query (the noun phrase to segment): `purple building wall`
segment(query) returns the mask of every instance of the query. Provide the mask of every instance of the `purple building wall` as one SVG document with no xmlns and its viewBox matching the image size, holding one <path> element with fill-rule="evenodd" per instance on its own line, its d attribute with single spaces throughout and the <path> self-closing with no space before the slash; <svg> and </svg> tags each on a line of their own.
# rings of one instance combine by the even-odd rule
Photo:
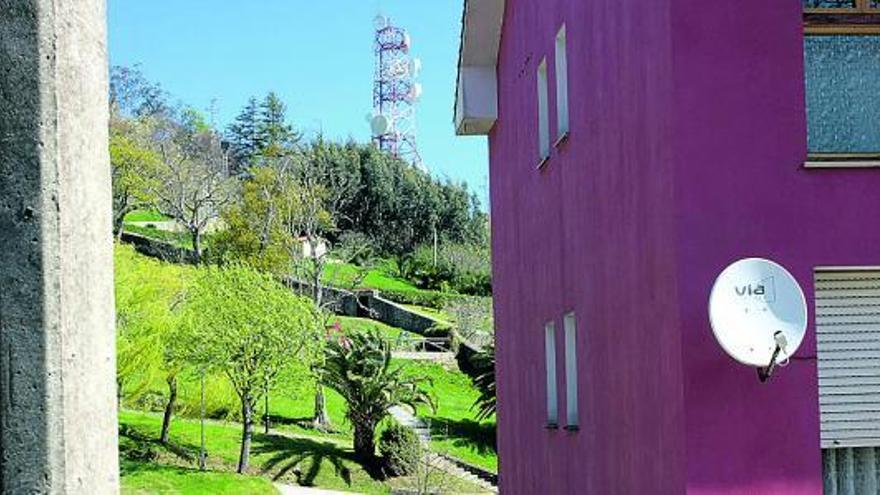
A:
<svg viewBox="0 0 880 495">
<path fill-rule="evenodd" d="M 801 0 L 710 2 L 700 0 L 593 0 L 507 0 L 498 63 L 498 119 L 489 137 L 496 310 L 498 331 L 499 439 L 502 491 L 506 493 L 693 493 L 806 494 L 822 492 L 814 323 L 791 365 L 777 373 L 768 384 L 760 384 L 753 369 L 734 363 L 716 344 L 708 324 L 706 303 L 713 280 L 728 263 L 746 256 L 770 257 L 788 268 L 803 285 L 813 314 L 813 268 L 822 265 L 880 265 L 880 200 L 880 179 L 875 170 L 805 170 L 806 145 Z M 577 312 L 581 430 L 546 429 L 543 327 L 551 319 L 562 329 L 562 315 Z M 571 128 L 569 139 L 553 149 L 546 167 L 537 171 L 536 68 L 546 56 L 550 75 L 551 136 L 556 136 L 554 49 L 555 34 L 563 22 L 567 25 Z M 559 381 L 561 422 L 564 427 L 565 387 L 560 365 Z M 559 331 L 557 362 L 564 362 L 562 335 Z"/>
<path fill-rule="evenodd" d="M 684 486 L 684 410 L 677 278 L 672 148 L 669 144 L 672 84 L 669 10 L 664 0 L 647 7 L 637 1 L 542 1 L 508 0 L 498 62 L 499 115 L 490 137 L 491 188 L 498 338 L 499 436 L 503 493 L 680 493 Z M 544 323 L 552 319 L 561 330 L 563 313 L 574 310 L 578 317 L 581 430 L 575 432 L 545 429 Z M 539 172 L 536 130 L 536 69 L 542 57 L 547 56 L 551 88 L 555 87 L 553 60 L 555 36 L 562 22 L 567 22 L 571 120 L 569 140 L 554 148 L 546 166 Z M 560 411 L 565 411 L 564 380 L 559 372 Z M 558 363 L 564 363 L 562 331 L 558 331 Z M 551 135 L 556 136 L 556 114 L 551 111 Z M 555 109 L 555 92 L 551 90 L 550 107 Z"/>
</svg>

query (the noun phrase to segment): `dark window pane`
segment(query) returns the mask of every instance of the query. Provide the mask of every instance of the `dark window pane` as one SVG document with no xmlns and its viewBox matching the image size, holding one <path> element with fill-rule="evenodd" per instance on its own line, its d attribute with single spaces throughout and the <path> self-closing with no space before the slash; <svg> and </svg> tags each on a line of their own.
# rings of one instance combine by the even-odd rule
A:
<svg viewBox="0 0 880 495">
<path fill-rule="evenodd" d="M 855 0 L 803 0 L 804 8 L 855 8 Z"/>
<path fill-rule="evenodd" d="M 808 131 L 808 147 L 811 152 L 842 153 L 880 153 L 880 68 L 880 36 L 842 36 L 807 36 L 805 43 L 805 66 Z"/>
</svg>

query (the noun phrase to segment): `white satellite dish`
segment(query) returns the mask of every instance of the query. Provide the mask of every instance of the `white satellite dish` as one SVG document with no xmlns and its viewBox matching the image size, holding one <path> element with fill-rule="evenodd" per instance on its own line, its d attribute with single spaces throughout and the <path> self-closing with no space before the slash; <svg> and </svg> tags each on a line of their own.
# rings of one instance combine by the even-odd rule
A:
<svg viewBox="0 0 880 495">
<path fill-rule="evenodd" d="M 387 133 L 390 127 L 390 121 L 388 117 L 384 115 L 379 114 L 372 117 L 370 124 L 373 137 L 374 136 L 381 136 Z"/>
<path fill-rule="evenodd" d="M 405 32 L 403 36 L 403 48 L 405 52 L 409 52 L 408 51 L 411 46 L 411 37 L 408 32 Z"/>
<path fill-rule="evenodd" d="M 374 27 L 378 30 L 384 29 L 388 26 L 390 22 L 387 17 L 381 15 L 377 15 L 374 19 Z"/>
<path fill-rule="evenodd" d="M 740 363 L 766 369 L 766 376 L 759 375 L 764 381 L 777 363 L 788 361 L 801 344 L 807 327 L 807 306 L 803 291 L 797 281 L 785 268 L 774 262 L 758 258 L 750 258 L 737 261 L 725 268 L 716 279 L 709 298 L 709 318 L 715 338 L 727 354 Z"/>
<path fill-rule="evenodd" d="M 410 59 L 409 68 L 409 72 L 411 76 L 415 77 L 420 73 L 422 66 L 421 60 L 417 58 Z"/>
<path fill-rule="evenodd" d="M 411 95 L 410 95 L 412 100 L 416 100 L 420 98 L 423 92 L 423 90 L 422 85 L 418 83 L 414 83 L 412 86 L 411 91 Z"/>
</svg>

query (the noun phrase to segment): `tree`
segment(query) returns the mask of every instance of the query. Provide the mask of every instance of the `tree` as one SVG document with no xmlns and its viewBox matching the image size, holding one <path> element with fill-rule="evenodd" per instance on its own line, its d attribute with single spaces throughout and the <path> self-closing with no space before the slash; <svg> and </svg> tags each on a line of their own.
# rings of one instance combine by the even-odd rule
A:
<svg viewBox="0 0 880 495">
<path fill-rule="evenodd" d="M 287 121 L 286 112 L 286 106 L 275 92 L 269 92 L 259 106 L 256 130 L 258 149 L 258 154 L 264 157 L 280 157 L 290 153 L 297 145 L 301 137 Z"/>
<path fill-rule="evenodd" d="M 146 79 L 138 64 L 133 67 L 116 66 L 110 67 L 109 102 L 111 111 L 123 117 L 130 118 L 150 117 L 160 115 L 170 116 L 174 111 L 168 102 L 168 95 L 159 84 L 153 83 Z"/>
<path fill-rule="evenodd" d="M 291 259 L 299 277 L 305 281 L 310 289 L 310 295 L 319 311 L 326 310 L 324 298 L 325 270 L 327 259 L 326 241 L 335 231 L 344 207 L 351 199 L 360 186 L 356 176 L 342 164 L 350 163 L 353 157 L 351 149 L 327 143 L 320 136 L 307 150 L 277 160 L 283 192 L 281 196 L 285 204 L 278 209 L 284 213 L 283 224 L 293 242 L 291 253 Z M 318 383 L 315 396 L 314 425 L 324 430 L 330 427 L 330 421 L 322 388 Z M 304 251 L 300 243 L 306 245 Z"/>
<path fill-rule="evenodd" d="M 293 249 L 293 238 L 284 225 L 286 214 L 285 208 L 296 207 L 296 202 L 288 203 L 282 195 L 288 192 L 281 182 L 282 178 L 276 169 L 266 167 L 254 167 L 247 178 L 242 181 L 241 193 L 221 212 L 225 229 L 216 235 L 212 249 L 220 262 L 243 262 L 253 267 L 281 276 L 289 274 Z"/>
<path fill-rule="evenodd" d="M 184 113 L 185 119 L 180 123 L 163 118 L 156 127 L 152 139 L 162 159 L 162 163 L 155 177 L 153 192 L 157 198 L 160 211 L 183 225 L 191 235 L 193 250 L 198 261 L 203 255 L 202 238 L 210 223 L 219 217 L 221 209 L 233 197 L 234 183 L 228 176 L 228 158 L 216 133 L 208 127 L 195 111 Z"/>
<path fill-rule="evenodd" d="M 375 430 L 380 421 L 389 415 L 388 409 L 395 406 L 407 406 L 415 410 L 418 405 L 424 404 L 434 408 L 433 399 L 419 387 L 428 379 L 404 376 L 402 367 L 391 365 L 391 346 L 376 330 L 359 333 L 330 342 L 326 345 L 324 353 L 325 358 L 319 374 L 321 383 L 339 393 L 347 402 L 346 415 L 354 429 L 354 450 L 357 457 L 369 465 L 375 466 Z"/>
<path fill-rule="evenodd" d="M 250 168 L 258 166 L 277 166 L 277 159 L 289 156 L 295 152 L 301 136 L 287 121 L 286 106 L 275 92 L 269 92 L 261 102 L 252 96 L 231 125 L 228 125 L 226 134 L 232 161 L 230 169 L 233 175 L 244 175 Z"/>
<path fill-rule="evenodd" d="M 265 165 L 252 167 L 249 176 L 242 184 L 242 196 L 223 213 L 226 230 L 217 237 L 215 246 L 222 260 L 240 260 L 280 275 L 290 275 L 292 269 L 295 277 L 304 282 L 300 287 L 305 289 L 319 311 L 329 318 L 329 301 L 324 300 L 324 288 L 327 281 L 327 239 L 335 233 L 337 218 L 342 207 L 353 195 L 359 184 L 351 173 L 341 174 L 346 168 L 338 163 L 351 163 L 353 149 L 327 143 L 320 139 L 307 149 L 283 156 L 265 157 L 262 161 Z M 317 428 L 326 429 L 331 426 L 322 387 L 316 385 L 314 423 Z M 337 257 L 350 255 L 365 259 L 366 245 L 354 246 L 354 240 L 367 240 L 361 236 L 346 236 L 347 242 L 337 250 Z"/>
<path fill-rule="evenodd" d="M 138 208 L 151 205 L 156 201 L 151 191 L 155 187 L 153 182 L 161 162 L 158 154 L 145 143 L 142 135 L 144 124 L 136 120 L 127 120 L 111 119 L 110 138 L 110 152 L 113 208 L 113 229 L 116 236 L 121 237 L 124 219 L 127 214 Z"/>
<path fill-rule="evenodd" d="M 139 258 L 132 247 L 120 246 L 115 250 L 117 325 L 117 380 L 121 402 L 123 393 L 132 401 L 148 390 L 155 379 L 163 378 L 169 388 L 159 441 L 166 444 L 177 397 L 177 377 L 183 366 L 175 330 L 178 323 L 178 314 L 174 311 L 190 275 L 190 269 L 167 264 L 151 259 Z"/>
<path fill-rule="evenodd" d="M 473 365 L 478 374 L 472 381 L 479 394 L 472 407 L 477 409 L 477 420 L 483 420 L 488 418 L 496 413 L 497 404 L 496 395 L 495 362 L 495 347 L 494 343 L 487 346 L 476 355 L 474 359 Z"/>
<path fill-rule="evenodd" d="M 254 161 L 260 150 L 260 141 L 258 135 L 259 104 L 256 98 L 251 97 L 231 125 L 227 129 L 227 136 L 231 157 L 231 164 L 230 171 L 232 175 L 241 175 L 254 165 Z"/>
<path fill-rule="evenodd" d="M 216 369 L 226 374 L 241 401 L 242 435 L 238 472 L 244 473 L 248 466 L 255 411 L 263 394 L 273 386 L 282 372 L 294 363 L 311 360 L 322 340 L 319 319 L 310 302 L 293 294 L 269 275 L 241 266 L 207 267 L 187 294 L 183 323 L 177 336 L 182 348 L 189 349 L 187 356 L 188 362 L 203 369 Z"/>
</svg>

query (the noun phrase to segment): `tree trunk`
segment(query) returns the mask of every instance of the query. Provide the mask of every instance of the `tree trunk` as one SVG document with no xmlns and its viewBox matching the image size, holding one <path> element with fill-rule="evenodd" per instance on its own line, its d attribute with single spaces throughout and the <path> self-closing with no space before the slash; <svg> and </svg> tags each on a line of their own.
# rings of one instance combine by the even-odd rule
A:
<svg viewBox="0 0 880 495">
<path fill-rule="evenodd" d="M 191 230 L 193 250 L 196 263 L 201 262 L 202 253 L 201 240 L 201 231 L 197 229 Z"/>
<path fill-rule="evenodd" d="M 311 250 L 313 268 L 312 273 L 313 299 L 317 308 L 321 311 L 323 302 L 323 282 L 322 278 L 323 270 L 323 262 L 316 254 L 316 248 L 309 240 Z"/>
<path fill-rule="evenodd" d="M 237 470 L 238 474 L 243 474 L 247 470 L 249 458 L 250 447 L 253 431 L 253 409 L 252 398 L 249 392 L 242 395 L 242 417 L 243 425 L 241 447 L 239 460 Z"/>
<path fill-rule="evenodd" d="M 269 391 L 267 390 L 265 391 L 264 404 L 265 408 L 264 409 L 265 412 L 264 417 L 264 432 L 267 436 L 270 432 L 270 427 L 269 404 Z"/>
<path fill-rule="evenodd" d="M 114 234 L 117 241 L 121 241 L 122 236 L 124 227 L 124 221 L 125 213 L 117 215 L 114 219 Z"/>
<path fill-rule="evenodd" d="M 432 224 L 433 244 L 433 250 L 432 267 L 436 267 L 438 259 L 438 237 L 437 233 L 436 222 Z"/>
<path fill-rule="evenodd" d="M 327 409 L 323 386 L 318 385 L 316 391 L 314 405 L 314 417 L 313 422 L 316 428 L 326 430 L 331 427 L 331 421 Z"/>
<path fill-rule="evenodd" d="M 168 440 L 171 420 L 177 397 L 177 381 L 176 376 L 171 376 L 166 379 L 169 389 L 169 397 L 164 412 L 163 420 L 160 437 L 160 443 L 167 444 Z"/>
<path fill-rule="evenodd" d="M 375 448 L 374 441 L 375 427 L 364 424 L 354 424 L 354 449 L 356 457 L 368 465 L 372 465 L 375 459 Z"/>
<path fill-rule="evenodd" d="M 113 232 L 116 239 L 121 240 L 124 224 L 124 219 L 128 212 L 129 213 L 135 209 L 130 205 L 128 200 L 125 200 L 120 206 L 114 207 L 113 218 Z"/>
</svg>

